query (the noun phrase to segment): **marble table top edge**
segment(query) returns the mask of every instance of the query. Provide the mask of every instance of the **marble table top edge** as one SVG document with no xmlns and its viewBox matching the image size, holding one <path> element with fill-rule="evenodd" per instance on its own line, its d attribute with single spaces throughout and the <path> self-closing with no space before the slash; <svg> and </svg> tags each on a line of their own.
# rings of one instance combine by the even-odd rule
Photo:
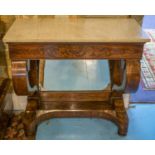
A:
<svg viewBox="0 0 155 155">
<path fill-rule="evenodd" d="M 26 42 L 39 42 L 37 43 L 44 42 L 79 42 L 97 42 L 102 43 L 112 42 L 135 43 L 139 42 L 140 43 L 144 43 L 150 41 L 149 37 L 146 34 L 141 28 L 139 24 L 133 19 L 128 19 L 122 18 L 124 19 L 112 18 L 108 19 L 102 18 L 97 19 L 93 18 L 85 18 L 87 19 L 82 18 L 82 19 L 75 20 L 61 19 L 46 19 L 34 20 L 17 19 L 13 24 L 6 34 L 3 39 L 3 41 L 7 43 L 10 42 L 17 42 L 21 43 Z"/>
</svg>

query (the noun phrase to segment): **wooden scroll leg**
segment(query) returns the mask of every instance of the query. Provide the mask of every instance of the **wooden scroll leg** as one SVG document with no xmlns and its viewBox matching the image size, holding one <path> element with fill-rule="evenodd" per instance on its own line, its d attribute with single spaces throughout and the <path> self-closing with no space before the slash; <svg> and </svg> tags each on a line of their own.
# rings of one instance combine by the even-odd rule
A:
<svg viewBox="0 0 155 155">
<path fill-rule="evenodd" d="M 122 90 L 124 90 L 125 93 L 132 93 L 136 92 L 139 85 L 140 79 L 140 59 L 129 59 L 125 61 L 121 60 L 110 60 L 110 67 L 111 79 L 112 87 L 113 89 L 114 85 L 120 86 L 122 85 L 121 91 Z M 126 76 L 124 76 L 125 74 L 126 71 Z M 115 90 L 118 91 L 120 90 Z"/>
<path fill-rule="evenodd" d="M 110 71 L 111 77 L 111 82 L 112 86 L 115 85 L 120 86 L 122 84 L 124 73 L 124 60 L 109 60 Z"/>
<path fill-rule="evenodd" d="M 126 60 L 126 79 L 125 90 L 121 92 L 122 91 L 117 91 L 112 94 L 113 106 L 114 104 L 116 114 L 118 121 L 119 131 L 117 132 L 121 135 L 125 135 L 127 134 L 128 122 L 128 118 L 125 107 L 124 106 L 123 99 L 122 94 L 123 96 L 124 91 L 128 93 L 132 93 L 136 91 L 138 87 L 140 79 L 140 60 L 136 60 L 138 59 L 134 60 Z M 119 82 L 121 81 L 121 77 L 122 73 L 120 74 L 117 73 L 115 76 L 115 73 L 116 69 L 118 72 L 120 69 L 120 65 L 118 63 L 120 62 L 114 62 L 112 72 L 113 77 L 112 75 L 113 84 L 120 84 Z M 118 79 L 119 77 L 120 79 Z"/>
<path fill-rule="evenodd" d="M 114 107 L 114 110 L 116 114 L 118 129 L 118 134 L 124 136 L 127 134 L 128 126 L 128 118 L 126 110 L 124 105 L 123 98 L 123 92 L 113 91 L 111 97 L 111 102 Z"/>
<path fill-rule="evenodd" d="M 39 60 L 30 60 L 29 65 L 29 70 L 28 74 L 30 85 L 31 87 L 38 86 L 39 80 Z"/>
<path fill-rule="evenodd" d="M 123 100 L 122 98 L 120 99 L 116 99 L 115 98 L 114 103 L 116 114 L 118 121 L 119 131 L 118 129 L 118 134 L 123 135 L 123 136 L 127 134 L 128 126 L 128 117 L 126 112 L 126 108 L 125 110 Z"/>
<path fill-rule="evenodd" d="M 12 61 L 12 77 L 14 90 L 17 95 L 27 95 L 29 94 L 28 87 L 28 77 L 27 73 L 28 75 L 27 70 L 27 61 Z"/>
<path fill-rule="evenodd" d="M 130 59 L 126 60 L 111 60 L 109 61 L 110 67 L 111 78 L 112 88 L 114 85 L 121 86 L 123 81 L 124 81 L 124 78 L 126 78 L 125 90 L 124 91 L 128 93 L 136 92 L 137 89 L 139 84 L 140 78 L 140 59 Z M 125 65 L 126 67 L 126 76 L 124 76 L 125 72 Z"/>
<path fill-rule="evenodd" d="M 39 67 L 39 83 L 43 88 L 44 84 L 44 75 L 45 61 L 47 60 L 40 60 Z"/>
<path fill-rule="evenodd" d="M 38 82 L 37 75 L 37 70 L 36 68 L 37 64 L 34 64 L 37 62 L 30 64 L 29 70 L 31 71 L 28 71 L 28 67 L 27 63 L 29 63 L 25 60 L 21 61 L 12 61 L 12 74 L 13 86 L 16 94 L 19 95 L 30 95 L 34 93 L 38 89 L 37 86 L 34 88 L 33 87 L 35 84 L 36 86 Z"/>
<path fill-rule="evenodd" d="M 129 93 L 133 93 L 136 92 L 139 85 L 140 79 L 141 70 L 140 69 L 140 60 L 138 59 L 134 59 L 136 60 L 126 60 L 126 83 L 125 92 Z"/>
<path fill-rule="evenodd" d="M 112 89 L 113 91 L 111 97 L 112 104 L 113 104 L 116 115 L 116 116 L 118 123 L 118 134 L 122 135 L 123 136 L 127 134 L 128 124 L 128 118 L 124 104 L 123 99 L 123 88 L 120 88 L 123 86 L 124 80 L 123 78 L 126 76 L 124 76 L 125 70 L 125 64 L 124 60 L 110 60 L 109 62 L 110 66 L 111 80 Z"/>
</svg>

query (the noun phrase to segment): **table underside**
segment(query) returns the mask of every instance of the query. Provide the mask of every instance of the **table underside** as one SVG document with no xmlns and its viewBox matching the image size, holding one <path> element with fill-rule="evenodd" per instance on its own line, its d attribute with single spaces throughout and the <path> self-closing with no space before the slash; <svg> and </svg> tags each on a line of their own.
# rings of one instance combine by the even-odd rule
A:
<svg viewBox="0 0 155 155">
<path fill-rule="evenodd" d="M 34 117 L 32 117 L 32 123 L 28 124 L 27 129 L 27 134 L 30 135 L 35 134 L 36 128 L 39 123 L 45 120 L 50 118 L 61 117 L 99 117 L 107 119 L 112 121 L 117 124 L 119 129 L 118 132 L 122 135 L 126 135 L 127 131 L 128 123 L 128 118 L 124 107 L 123 98 L 122 94 L 126 92 L 130 93 L 136 91 L 140 80 L 140 60 L 142 56 L 143 48 L 144 43 L 9 43 L 10 56 L 12 63 L 12 76 L 14 89 L 17 95 L 28 95 L 28 103 L 26 111 L 30 113 L 34 113 Z M 39 73 L 43 74 L 44 67 L 41 62 L 47 59 L 61 59 L 59 60 L 68 59 L 108 59 L 110 68 L 111 83 L 105 90 L 93 91 L 40 91 L 39 86 Z M 125 82 L 123 89 L 115 89 L 115 87 L 120 88 L 123 84 Z"/>
</svg>

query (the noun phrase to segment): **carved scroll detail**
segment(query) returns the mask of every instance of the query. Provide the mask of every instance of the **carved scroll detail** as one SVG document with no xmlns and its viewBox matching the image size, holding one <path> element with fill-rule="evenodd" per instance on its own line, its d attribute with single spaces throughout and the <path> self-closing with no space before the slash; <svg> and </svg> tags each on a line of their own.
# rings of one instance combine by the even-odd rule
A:
<svg viewBox="0 0 155 155">
<path fill-rule="evenodd" d="M 17 95 L 28 95 L 28 85 L 27 83 L 28 79 L 27 74 L 27 70 L 26 61 L 12 61 L 12 77 L 14 90 Z"/>
<path fill-rule="evenodd" d="M 140 78 L 140 60 L 138 59 L 134 60 L 126 60 L 126 75 L 127 73 L 126 82 L 126 87 L 125 91 L 130 93 L 135 92 L 136 92 L 139 84 Z"/>
<path fill-rule="evenodd" d="M 110 69 L 111 77 L 111 82 L 113 86 L 114 84 L 120 86 L 122 84 L 124 71 L 124 66 L 122 64 L 122 60 L 109 60 Z"/>
<path fill-rule="evenodd" d="M 31 75 L 29 79 L 28 72 L 27 61 L 12 61 L 12 77 L 14 90 L 17 95 L 28 95 L 32 94 L 35 90 L 34 88 L 33 90 L 31 86 L 34 86 L 36 84 L 37 84 L 36 74 L 36 70 L 35 70 L 36 68 L 31 66 L 31 67 L 29 68 L 33 70 L 30 70 Z M 30 84 L 30 79 L 31 81 L 31 85 Z"/>
</svg>

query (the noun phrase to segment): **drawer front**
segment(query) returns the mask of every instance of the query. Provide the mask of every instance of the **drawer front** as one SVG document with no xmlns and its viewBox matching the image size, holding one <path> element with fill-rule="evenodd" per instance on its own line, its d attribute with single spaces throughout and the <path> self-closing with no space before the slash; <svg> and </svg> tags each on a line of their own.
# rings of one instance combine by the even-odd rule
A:
<svg viewBox="0 0 155 155">
<path fill-rule="evenodd" d="M 15 60 L 22 59 L 132 59 L 132 58 L 136 59 L 140 59 L 142 55 L 143 49 L 143 43 L 115 43 L 87 43 L 36 43 L 10 43 L 9 46 L 10 55 L 11 59 Z"/>
</svg>

